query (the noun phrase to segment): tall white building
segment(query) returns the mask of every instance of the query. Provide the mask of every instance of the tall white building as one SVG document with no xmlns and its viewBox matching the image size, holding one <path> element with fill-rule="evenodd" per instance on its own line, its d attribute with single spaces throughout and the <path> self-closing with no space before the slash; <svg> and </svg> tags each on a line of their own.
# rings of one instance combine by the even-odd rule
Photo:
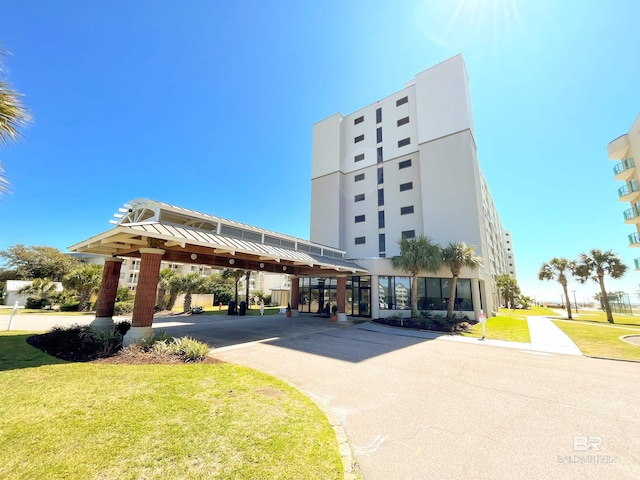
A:
<svg viewBox="0 0 640 480">
<path fill-rule="evenodd" d="M 640 247 L 640 173 L 636 167 L 634 158 L 640 158 L 640 115 L 638 115 L 628 133 L 622 135 L 609 143 L 607 148 L 609 158 L 618 162 L 613 169 L 615 180 L 625 182 L 618 190 L 618 197 L 621 202 L 630 202 L 630 208 L 624 211 L 623 215 L 625 224 L 633 225 L 633 232 L 628 235 L 630 247 Z M 634 260 L 635 269 L 640 271 L 640 257 Z"/>
<path fill-rule="evenodd" d="M 410 283 L 406 272 L 394 270 L 389 258 L 399 253 L 398 240 L 425 234 L 442 245 L 461 241 L 474 245 L 484 264 L 479 270 L 462 271 L 456 303 L 457 310 L 473 315 L 481 309 L 490 312 L 497 310 L 496 276 L 506 273 L 516 276 L 509 233 L 505 232 L 478 163 L 468 77 L 462 56 L 458 55 L 420 73 L 401 90 L 348 115 L 337 113 L 315 124 L 313 134 L 312 180 L 310 241 L 344 250 L 348 259 L 369 270 L 371 276 L 365 282 L 379 286 L 368 291 L 372 317 L 385 316 L 386 310 L 403 310 L 408 307 L 406 298 L 394 298 L 394 292 L 407 292 Z M 445 310 L 451 273 L 444 269 L 437 275 L 422 278 L 419 284 L 420 308 L 433 310 Z"/>
</svg>

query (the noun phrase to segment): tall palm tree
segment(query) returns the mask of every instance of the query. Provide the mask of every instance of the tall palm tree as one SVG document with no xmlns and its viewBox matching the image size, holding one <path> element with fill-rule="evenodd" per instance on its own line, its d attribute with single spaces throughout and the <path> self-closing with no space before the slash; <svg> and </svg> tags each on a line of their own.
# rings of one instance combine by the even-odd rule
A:
<svg viewBox="0 0 640 480">
<path fill-rule="evenodd" d="M 581 253 L 578 260 L 577 268 L 575 274 L 579 281 L 583 284 L 589 277 L 599 284 L 603 305 L 606 312 L 608 323 L 614 323 L 613 317 L 604 282 L 605 274 L 614 279 L 622 278 L 628 268 L 612 250 L 602 251 L 598 249 L 593 249 L 588 253 Z"/>
<path fill-rule="evenodd" d="M 400 250 L 399 254 L 391 258 L 393 267 L 407 272 L 412 275 L 411 293 L 411 314 L 413 318 L 418 318 L 417 299 L 417 288 L 418 284 L 417 279 L 420 272 L 438 273 L 442 262 L 440 246 L 427 236 L 421 235 L 412 239 L 402 238 L 399 242 Z"/>
<path fill-rule="evenodd" d="M 91 295 L 98 292 L 102 279 L 103 266 L 96 264 L 82 264 L 64 277 L 63 282 L 63 287 L 75 290 L 79 304 L 78 311 L 88 311 Z"/>
<path fill-rule="evenodd" d="M 165 268 L 160 271 L 159 275 L 158 288 L 157 305 L 159 306 L 160 310 L 164 310 L 167 303 L 166 300 L 167 291 L 169 290 L 170 286 L 170 281 L 172 277 L 176 275 L 175 270 L 169 268 Z"/>
<path fill-rule="evenodd" d="M 442 249 L 442 260 L 443 264 L 449 267 L 453 276 L 448 304 L 447 319 L 452 321 L 455 302 L 457 281 L 461 271 L 465 267 L 475 269 L 482 265 L 482 257 L 476 255 L 474 246 L 462 242 L 456 243 L 450 242 L 446 247 Z"/>
<path fill-rule="evenodd" d="M 12 86 L 5 80 L 0 78 L 0 144 L 7 145 L 10 141 L 15 142 L 21 137 L 20 129 L 26 126 L 32 120 L 28 111 L 21 101 L 22 95 L 12 88 Z M 8 182 L 4 174 L 4 169 L 0 163 L 0 194 L 8 192 Z M 4 50 L 0 48 L 0 72 L 2 72 L 2 58 L 5 54 Z"/>
<path fill-rule="evenodd" d="M 575 261 L 560 257 L 554 257 L 549 262 L 542 265 L 538 274 L 539 280 L 554 280 L 561 284 L 566 302 L 567 306 L 568 318 L 572 320 L 572 314 L 570 300 L 568 295 L 567 276 L 575 273 L 576 269 L 576 263 Z"/>
<path fill-rule="evenodd" d="M 202 289 L 203 283 L 203 277 L 197 272 L 193 272 L 186 275 L 182 284 L 182 291 L 185 295 L 183 308 L 183 312 L 187 313 L 191 311 L 192 294 L 198 292 Z"/>
<path fill-rule="evenodd" d="M 40 301 L 43 307 L 47 305 L 51 305 L 51 298 L 56 295 L 56 285 L 46 278 L 36 278 L 28 285 L 20 289 L 17 293 L 22 294 L 31 295 L 36 299 Z"/>
<path fill-rule="evenodd" d="M 182 290 L 185 277 L 185 274 L 177 273 L 171 276 L 168 282 L 169 298 L 166 307 L 167 310 L 172 310 L 174 306 L 178 296 Z"/>
<path fill-rule="evenodd" d="M 499 275 L 496 279 L 496 285 L 499 291 L 501 296 L 505 303 L 505 308 L 515 309 L 515 299 L 521 294 L 521 290 L 516 280 L 506 273 Z"/>
</svg>

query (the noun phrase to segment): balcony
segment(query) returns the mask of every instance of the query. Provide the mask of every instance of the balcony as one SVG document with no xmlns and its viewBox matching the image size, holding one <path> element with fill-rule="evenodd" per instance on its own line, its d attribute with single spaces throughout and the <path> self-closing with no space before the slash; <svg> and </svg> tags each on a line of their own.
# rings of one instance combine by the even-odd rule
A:
<svg viewBox="0 0 640 480">
<path fill-rule="evenodd" d="M 640 269 L 640 258 L 636 258 L 635 260 L 634 258 L 634 266 L 636 271 L 639 271 Z"/>
<path fill-rule="evenodd" d="M 623 212 L 624 218 L 624 224 L 636 224 L 640 223 L 640 204 L 633 204 L 635 205 L 631 208 Z"/>
<path fill-rule="evenodd" d="M 640 195 L 640 184 L 637 180 L 633 180 L 618 189 L 619 201 L 628 202 L 633 202 L 637 200 Z"/>
<path fill-rule="evenodd" d="M 614 167 L 614 176 L 615 180 L 624 181 L 628 180 L 632 176 L 635 171 L 635 164 L 633 158 L 628 157 Z"/>
<path fill-rule="evenodd" d="M 607 149 L 609 158 L 612 160 L 618 160 L 624 158 L 628 152 L 629 148 L 629 142 L 628 135 L 626 134 L 617 138 L 609 143 Z"/>
<path fill-rule="evenodd" d="M 632 247 L 640 247 L 640 235 L 637 233 L 633 233 L 629 235 L 628 234 L 629 244 Z"/>
</svg>

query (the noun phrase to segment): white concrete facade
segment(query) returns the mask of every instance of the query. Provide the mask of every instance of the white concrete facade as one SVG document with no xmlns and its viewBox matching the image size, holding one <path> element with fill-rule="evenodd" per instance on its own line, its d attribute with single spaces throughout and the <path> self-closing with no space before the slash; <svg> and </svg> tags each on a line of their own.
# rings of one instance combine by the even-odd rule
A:
<svg viewBox="0 0 640 480">
<path fill-rule="evenodd" d="M 620 136 L 609 143 L 607 149 L 609 158 L 617 162 L 614 168 L 614 178 L 625 183 L 618 190 L 618 197 L 620 201 L 630 203 L 630 208 L 623 212 L 624 223 L 635 227 L 628 237 L 630 247 L 640 247 L 640 173 L 634 159 L 640 159 L 640 113 L 633 123 L 628 133 Z M 634 265 L 636 270 L 640 270 L 640 258 L 635 258 Z"/>
<path fill-rule="evenodd" d="M 371 284 L 376 285 L 378 276 L 407 276 L 405 272 L 393 270 L 389 258 L 398 253 L 398 242 L 403 235 L 426 235 L 442 245 L 461 241 L 474 245 L 484 264 L 478 271 L 466 271 L 461 277 L 472 279 L 475 314 L 481 308 L 490 313 L 498 308 L 494 278 L 503 273 L 515 275 L 512 242 L 507 245 L 505 232 L 478 163 L 468 77 L 462 56 L 458 55 L 420 73 L 401 90 L 346 116 L 338 113 L 314 125 L 313 148 L 310 241 L 343 249 L 347 258 L 368 269 L 372 276 Z M 372 288 L 372 317 L 380 316 L 377 288 Z M 452 276 L 444 268 L 437 276 L 444 278 Z"/>
</svg>

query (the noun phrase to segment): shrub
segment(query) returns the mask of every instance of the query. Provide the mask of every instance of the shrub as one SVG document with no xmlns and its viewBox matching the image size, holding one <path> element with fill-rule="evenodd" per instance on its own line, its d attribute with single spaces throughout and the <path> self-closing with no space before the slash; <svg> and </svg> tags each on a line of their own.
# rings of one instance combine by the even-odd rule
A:
<svg viewBox="0 0 640 480">
<path fill-rule="evenodd" d="M 266 305 L 271 305 L 271 295 L 264 295 L 262 299 Z"/>
<path fill-rule="evenodd" d="M 132 301 L 127 301 L 125 302 L 116 302 L 114 305 L 114 315 L 121 315 L 128 314 L 133 312 L 134 302 Z"/>
<path fill-rule="evenodd" d="M 122 321 L 120 322 L 116 322 L 114 326 L 115 330 L 121 335 L 123 336 L 129 331 L 131 327 L 131 323 L 127 321 Z"/>
<path fill-rule="evenodd" d="M 178 349 L 179 354 L 183 357 L 185 362 L 194 362 L 203 360 L 207 355 L 209 351 L 208 345 L 189 337 L 184 337 L 175 341 Z"/>
<path fill-rule="evenodd" d="M 79 303 L 75 302 L 77 303 L 70 303 L 62 304 L 60 307 L 60 311 L 63 312 L 78 311 L 79 307 Z"/>
<path fill-rule="evenodd" d="M 30 309 L 42 309 L 49 303 L 47 299 L 46 298 L 28 297 L 26 301 L 25 308 Z"/>
</svg>

